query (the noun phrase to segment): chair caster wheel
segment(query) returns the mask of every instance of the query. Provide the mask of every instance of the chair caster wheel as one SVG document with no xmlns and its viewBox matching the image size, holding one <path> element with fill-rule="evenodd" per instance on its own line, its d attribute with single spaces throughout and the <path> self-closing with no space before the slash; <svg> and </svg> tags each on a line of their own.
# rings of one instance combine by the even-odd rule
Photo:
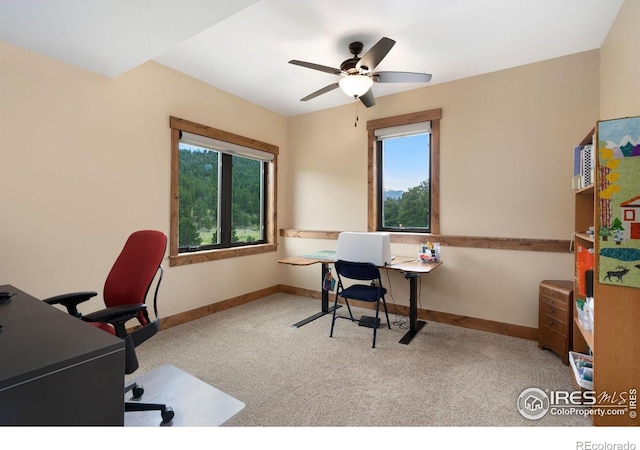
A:
<svg viewBox="0 0 640 450">
<path fill-rule="evenodd" d="M 174 412 L 172 408 L 168 407 L 166 407 L 162 412 L 161 410 L 162 423 L 165 424 L 171 422 L 174 417 Z"/>
<path fill-rule="evenodd" d="M 132 395 L 134 399 L 137 399 L 141 397 L 144 393 L 144 387 L 140 385 L 136 385 L 132 390 Z"/>
</svg>

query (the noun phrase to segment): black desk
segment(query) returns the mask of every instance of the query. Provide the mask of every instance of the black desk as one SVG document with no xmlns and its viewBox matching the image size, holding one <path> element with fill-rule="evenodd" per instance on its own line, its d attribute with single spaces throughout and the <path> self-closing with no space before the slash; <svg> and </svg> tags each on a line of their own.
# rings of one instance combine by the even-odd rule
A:
<svg viewBox="0 0 640 450">
<path fill-rule="evenodd" d="M 100 330 L 9 285 L 1 285 L 0 291 L 19 292 L 9 303 L 0 304 L 0 418 L 0 425 L 21 425 L 36 426 L 59 425 L 124 425 L 124 386 L 125 358 L 124 341 Z"/>
<path fill-rule="evenodd" d="M 429 273 L 436 268 L 442 265 L 442 261 L 434 262 L 417 262 L 416 258 L 408 257 L 396 257 L 393 264 L 381 268 L 387 270 L 395 270 L 401 272 L 410 283 L 409 331 L 405 334 L 399 342 L 402 344 L 409 344 L 413 338 L 424 326 L 427 323 L 418 319 L 418 314 L 417 301 L 418 297 L 417 286 L 417 280 L 424 274 Z M 320 263 L 322 268 L 321 274 L 323 279 L 328 270 L 328 265 L 334 261 L 325 250 L 320 258 L 314 258 L 313 255 L 286 258 L 279 261 L 280 263 L 298 266 L 310 265 Z M 329 307 L 329 293 L 322 288 L 322 302 L 321 311 L 293 325 L 293 327 L 299 327 L 333 311 L 333 307 Z"/>
</svg>

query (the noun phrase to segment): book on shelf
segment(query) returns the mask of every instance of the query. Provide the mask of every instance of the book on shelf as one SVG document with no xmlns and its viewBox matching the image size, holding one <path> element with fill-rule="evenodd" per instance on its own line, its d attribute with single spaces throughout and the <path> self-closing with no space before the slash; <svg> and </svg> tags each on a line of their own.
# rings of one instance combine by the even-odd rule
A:
<svg viewBox="0 0 640 450">
<path fill-rule="evenodd" d="M 582 146 L 576 145 L 578 146 L 574 146 L 573 175 L 572 182 L 572 186 L 574 190 L 580 189 L 581 179 L 581 162 Z"/>
<path fill-rule="evenodd" d="M 576 270 L 578 285 L 578 294 L 585 297 L 592 292 L 592 277 L 594 266 L 594 254 L 593 249 L 583 246 L 580 242 L 576 242 L 576 264 L 577 266 Z"/>
<path fill-rule="evenodd" d="M 577 176 L 581 174 L 581 155 L 583 146 L 578 145 L 574 146 L 573 175 Z"/>
<path fill-rule="evenodd" d="M 572 186 L 574 190 L 583 188 L 592 184 L 594 180 L 595 166 L 595 161 L 592 143 L 583 146 L 579 145 L 574 146 L 574 158 L 573 162 L 574 162 L 572 182 Z"/>
</svg>

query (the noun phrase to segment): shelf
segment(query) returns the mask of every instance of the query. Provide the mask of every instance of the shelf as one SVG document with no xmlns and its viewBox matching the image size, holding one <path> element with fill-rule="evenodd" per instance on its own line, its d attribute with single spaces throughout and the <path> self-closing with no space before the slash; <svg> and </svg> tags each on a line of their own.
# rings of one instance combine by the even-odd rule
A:
<svg viewBox="0 0 640 450">
<path fill-rule="evenodd" d="M 585 187 L 578 189 L 575 190 L 575 193 L 578 194 L 585 194 L 592 193 L 594 188 L 594 185 L 592 184 Z"/>
<path fill-rule="evenodd" d="M 574 317 L 574 321 L 576 325 L 584 339 L 586 343 L 591 350 L 592 351 L 594 351 L 594 337 L 592 332 L 588 330 L 585 329 L 580 322 L 577 317 Z"/>
<path fill-rule="evenodd" d="M 578 238 L 588 242 L 594 243 L 594 236 L 592 235 L 590 235 L 584 232 L 576 232 L 575 234 L 575 238 Z"/>
</svg>

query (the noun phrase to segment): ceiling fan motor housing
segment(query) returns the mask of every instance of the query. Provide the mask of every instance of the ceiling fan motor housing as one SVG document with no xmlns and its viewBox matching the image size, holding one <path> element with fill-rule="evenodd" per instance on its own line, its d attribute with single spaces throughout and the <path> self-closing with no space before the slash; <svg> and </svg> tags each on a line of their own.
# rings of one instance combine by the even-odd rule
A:
<svg viewBox="0 0 640 450">
<path fill-rule="evenodd" d="M 349 44 L 349 51 L 354 57 L 346 60 L 341 64 L 340 69 L 350 75 L 356 73 L 360 73 L 361 69 L 363 71 L 368 71 L 369 68 L 365 66 L 360 67 L 360 70 L 356 66 L 360 59 L 362 59 L 357 56 L 363 51 L 363 43 L 358 41 Z"/>
<path fill-rule="evenodd" d="M 359 71 L 356 67 L 357 64 L 360 60 L 360 58 L 356 57 L 345 60 L 340 67 L 341 71 L 342 71 L 350 75 L 355 73 L 359 73 Z"/>
</svg>

